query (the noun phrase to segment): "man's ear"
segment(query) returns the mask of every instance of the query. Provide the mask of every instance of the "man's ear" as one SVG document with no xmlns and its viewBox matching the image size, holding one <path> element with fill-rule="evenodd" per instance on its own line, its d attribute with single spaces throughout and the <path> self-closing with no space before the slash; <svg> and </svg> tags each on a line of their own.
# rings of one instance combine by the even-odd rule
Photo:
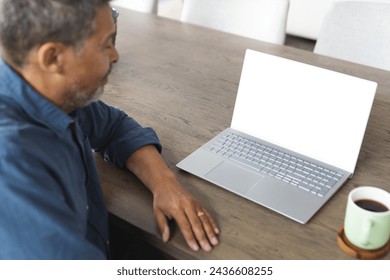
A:
<svg viewBox="0 0 390 280">
<path fill-rule="evenodd" d="M 66 59 L 66 57 L 69 53 L 69 47 L 68 47 L 61 43 L 55 42 L 48 42 L 38 47 L 37 57 L 38 63 L 40 68 L 44 71 L 61 74 L 64 70 Z"/>
</svg>

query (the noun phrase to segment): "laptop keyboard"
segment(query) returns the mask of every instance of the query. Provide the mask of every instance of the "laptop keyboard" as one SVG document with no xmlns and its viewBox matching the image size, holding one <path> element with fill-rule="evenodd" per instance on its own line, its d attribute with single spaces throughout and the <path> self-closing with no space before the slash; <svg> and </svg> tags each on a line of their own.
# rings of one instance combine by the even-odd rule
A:
<svg viewBox="0 0 390 280">
<path fill-rule="evenodd" d="M 343 175 L 339 173 L 309 161 L 301 159 L 291 154 L 285 153 L 268 146 L 261 144 L 237 134 L 233 133 L 229 133 L 220 137 L 210 145 L 206 146 L 206 149 L 217 154 L 250 167 L 260 172 L 271 176 L 310 193 L 322 197 L 341 179 Z"/>
</svg>

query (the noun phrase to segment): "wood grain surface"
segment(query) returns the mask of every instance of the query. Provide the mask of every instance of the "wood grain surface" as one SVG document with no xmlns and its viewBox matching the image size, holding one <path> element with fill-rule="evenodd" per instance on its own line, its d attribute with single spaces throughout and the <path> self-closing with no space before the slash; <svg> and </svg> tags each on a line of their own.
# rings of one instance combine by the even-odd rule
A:
<svg viewBox="0 0 390 280">
<path fill-rule="evenodd" d="M 129 172 L 106 163 L 96 154 L 96 159 L 109 211 L 113 214 L 142 230 L 148 242 L 175 258 L 182 259 L 352 259 L 337 246 L 337 231 L 343 223 L 348 192 L 359 185 L 374 185 L 390 191 L 390 120 L 389 116 L 390 90 L 389 72 L 329 58 L 291 47 L 274 45 L 198 27 L 168 19 L 118 8 L 119 12 L 116 46 L 120 54 L 120 61 L 114 66 L 103 100 L 122 109 L 144 126 L 155 128 L 163 145 L 163 157 L 182 183 L 213 214 L 221 229 L 220 244 L 210 253 L 190 251 L 178 229 L 169 243 L 163 245 L 153 217 L 151 193 Z M 376 81 L 379 85 L 355 173 L 353 177 L 306 225 L 302 225 L 194 176 L 179 170 L 174 165 L 225 128 L 230 124 L 245 51 L 248 48 L 292 59 Z"/>
</svg>

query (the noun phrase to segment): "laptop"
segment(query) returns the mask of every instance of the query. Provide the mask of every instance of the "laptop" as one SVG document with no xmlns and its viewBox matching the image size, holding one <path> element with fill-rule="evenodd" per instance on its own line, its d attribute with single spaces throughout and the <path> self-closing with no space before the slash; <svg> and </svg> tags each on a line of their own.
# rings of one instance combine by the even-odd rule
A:
<svg viewBox="0 0 390 280">
<path fill-rule="evenodd" d="M 307 223 L 311 218 L 336 192 L 353 175 L 373 102 L 377 86 L 375 82 L 276 56 L 252 50 L 246 50 L 244 61 L 230 128 L 226 129 L 177 164 L 179 168 L 202 178 L 236 194 L 303 224 Z"/>
</svg>

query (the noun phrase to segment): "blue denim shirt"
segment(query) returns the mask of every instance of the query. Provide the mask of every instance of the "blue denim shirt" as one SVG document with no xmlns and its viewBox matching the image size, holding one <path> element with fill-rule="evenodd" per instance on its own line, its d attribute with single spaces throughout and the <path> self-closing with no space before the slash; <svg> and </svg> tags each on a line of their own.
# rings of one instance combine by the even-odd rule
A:
<svg viewBox="0 0 390 280">
<path fill-rule="evenodd" d="M 31 86 L 3 61 L 0 61 L 0 259 L 107 259 L 108 245 L 108 216 L 104 203 L 102 191 L 92 153 L 92 149 L 103 154 L 104 158 L 120 167 L 124 167 L 128 157 L 140 147 L 151 144 L 161 151 L 159 140 L 152 129 L 142 127 L 123 112 L 100 101 L 78 110 L 68 115 L 39 94 Z"/>
</svg>

